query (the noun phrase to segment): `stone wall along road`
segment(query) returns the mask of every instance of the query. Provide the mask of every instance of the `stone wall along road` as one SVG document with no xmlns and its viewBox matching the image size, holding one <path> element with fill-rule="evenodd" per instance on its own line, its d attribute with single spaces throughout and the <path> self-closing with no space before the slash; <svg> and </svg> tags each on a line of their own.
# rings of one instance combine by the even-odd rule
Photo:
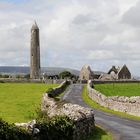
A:
<svg viewBox="0 0 140 140">
<path fill-rule="evenodd" d="M 136 121 L 120 117 L 119 116 L 104 112 L 100 110 L 93 109 L 95 116 L 95 121 L 96 125 L 98 125 L 111 132 L 116 140 L 140 140 L 140 121 Z M 85 104 L 83 100 L 81 94 L 82 94 L 83 86 L 85 85 L 79 84 L 74 84 L 69 87 L 69 91 L 68 89 L 63 97 L 63 100 L 77 104 L 81 105 L 81 106 L 90 108 L 89 106 Z"/>
<path fill-rule="evenodd" d="M 88 87 L 88 96 L 93 100 L 100 104 L 100 105 L 108 108 L 112 110 L 123 112 L 127 113 L 131 115 L 138 116 L 140 117 L 140 96 L 124 97 L 126 96 L 106 96 L 98 91 L 92 88 L 93 83 L 91 82 L 93 81 L 89 81 L 88 84 L 87 89 Z"/>
</svg>

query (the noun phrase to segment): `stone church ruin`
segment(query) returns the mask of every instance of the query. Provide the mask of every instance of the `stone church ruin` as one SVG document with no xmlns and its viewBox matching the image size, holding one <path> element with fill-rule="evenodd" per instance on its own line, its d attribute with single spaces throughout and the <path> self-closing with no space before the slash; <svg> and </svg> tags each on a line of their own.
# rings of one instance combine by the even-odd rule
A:
<svg viewBox="0 0 140 140">
<path fill-rule="evenodd" d="M 113 67 L 109 70 L 108 74 L 114 77 L 114 79 L 131 79 L 131 74 L 127 66 L 125 65 L 124 64 L 122 68 L 118 67 L 117 69 L 115 66 L 111 66 Z"/>
<path fill-rule="evenodd" d="M 82 80 L 86 80 L 86 81 L 95 79 L 102 80 L 126 80 L 132 79 L 131 76 L 131 74 L 127 66 L 125 65 L 124 64 L 122 68 L 118 67 L 117 69 L 115 66 L 111 66 L 113 67 L 106 73 L 97 71 L 92 71 L 89 65 L 84 65 L 81 70 L 79 76 L 79 80 L 84 81 Z"/>
<path fill-rule="evenodd" d="M 79 79 L 82 80 L 90 80 L 94 78 L 94 74 L 89 65 L 84 65 L 81 70 L 80 72 Z"/>
</svg>

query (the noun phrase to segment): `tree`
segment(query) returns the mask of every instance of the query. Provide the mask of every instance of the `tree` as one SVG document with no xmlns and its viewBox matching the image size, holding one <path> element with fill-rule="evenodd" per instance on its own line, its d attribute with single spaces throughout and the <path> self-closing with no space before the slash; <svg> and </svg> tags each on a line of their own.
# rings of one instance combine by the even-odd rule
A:
<svg viewBox="0 0 140 140">
<path fill-rule="evenodd" d="M 59 76 L 59 77 L 63 79 L 66 78 L 72 78 L 74 76 L 68 71 L 64 71 L 60 73 Z"/>
<path fill-rule="evenodd" d="M 7 74 L 3 75 L 3 78 L 9 78 L 9 76 L 10 75 Z"/>
<path fill-rule="evenodd" d="M 27 74 L 23 76 L 25 77 L 23 78 L 30 79 L 30 74 Z"/>
<path fill-rule="evenodd" d="M 17 80 L 18 79 L 22 78 L 22 75 L 18 74 L 16 76 Z"/>
</svg>

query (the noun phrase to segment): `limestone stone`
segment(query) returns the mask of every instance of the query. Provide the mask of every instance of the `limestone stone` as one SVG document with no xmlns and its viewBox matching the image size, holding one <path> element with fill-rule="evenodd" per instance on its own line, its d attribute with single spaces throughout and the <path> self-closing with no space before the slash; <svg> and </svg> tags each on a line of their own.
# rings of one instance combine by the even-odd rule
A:
<svg viewBox="0 0 140 140">
<path fill-rule="evenodd" d="M 99 78 L 101 80 L 116 80 L 117 79 L 117 75 L 115 74 L 101 74 Z"/>
<path fill-rule="evenodd" d="M 39 133 L 39 129 L 38 129 L 34 127 L 36 123 L 36 120 L 32 120 L 32 121 L 25 123 L 15 123 L 16 126 L 24 128 L 27 130 L 28 130 L 28 132 L 35 134 Z"/>
<path fill-rule="evenodd" d="M 45 102 L 45 105 L 42 106 L 42 111 L 48 110 L 47 111 L 49 116 L 51 117 L 57 115 L 65 115 L 70 117 L 71 119 L 76 121 L 84 118 L 93 117 L 94 119 L 94 115 L 92 110 L 91 109 L 82 107 L 76 104 L 74 104 L 62 102 L 62 104 L 57 104 L 57 103 L 53 98 L 49 98 L 47 93 L 45 94 L 44 94 L 42 102 L 44 104 Z"/>
</svg>

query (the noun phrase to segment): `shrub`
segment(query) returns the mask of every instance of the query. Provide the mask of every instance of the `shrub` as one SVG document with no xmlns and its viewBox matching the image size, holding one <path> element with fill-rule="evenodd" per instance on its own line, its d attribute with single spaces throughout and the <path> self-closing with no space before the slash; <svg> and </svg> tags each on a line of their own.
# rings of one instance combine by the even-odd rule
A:
<svg viewBox="0 0 140 140">
<path fill-rule="evenodd" d="M 48 94 L 53 92 L 55 90 L 52 88 L 50 88 L 46 91 Z"/>
<path fill-rule="evenodd" d="M 13 124 L 9 124 L 1 119 L 0 120 L 0 140 L 26 140 L 24 139 L 29 140 L 31 140 L 31 136 L 24 130 L 17 127 Z"/>
<path fill-rule="evenodd" d="M 27 74 L 23 76 L 25 77 L 23 78 L 30 79 L 30 74 Z"/>
<path fill-rule="evenodd" d="M 58 96 L 65 91 L 65 89 L 71 84 L 69 83 L 71 82 L 67 81 L 62 85 L 60 86 L 62 87 L 52 89 L 51 87 L 50 89 L 45 92 L 47 92 L 49 97 L 53 98 Z"/>
<path fill-rule="evenodd" d="M 63 79 L 66 78 L 71 78 L 72 74 L 68 71 L 64 71 L 60 73 L 59 76 L 59 77 Z"/>
<path fill-rule="evenodd" d="M 5 78 L 9 78 L 9 75 L 6 74 L 1 77 Z"/>
<path fill-rule="evenodd" d="M 72 140 L 73 128 L 73 124 L 71 120 L 70 121 L 69 117 L 65 116 L 55 116 L 51 118 L 50 118 L 46 116 L 47 117 L 44 117 L 37 121 L 36 128 L 37 128 L 41 131 L 40 132 L 38 136 L 38 139 L 41 140 L 46 140 L 44 139 L 51 140 Z M 46 113 L 45 115 L 47 115 Z"/>
<path fill-rule="evenodd" d="M 53 97 L 54 89 L 52 88 L 49 89 L 45 92 L 47 92 L 49 97 Z"/>
</svg>

